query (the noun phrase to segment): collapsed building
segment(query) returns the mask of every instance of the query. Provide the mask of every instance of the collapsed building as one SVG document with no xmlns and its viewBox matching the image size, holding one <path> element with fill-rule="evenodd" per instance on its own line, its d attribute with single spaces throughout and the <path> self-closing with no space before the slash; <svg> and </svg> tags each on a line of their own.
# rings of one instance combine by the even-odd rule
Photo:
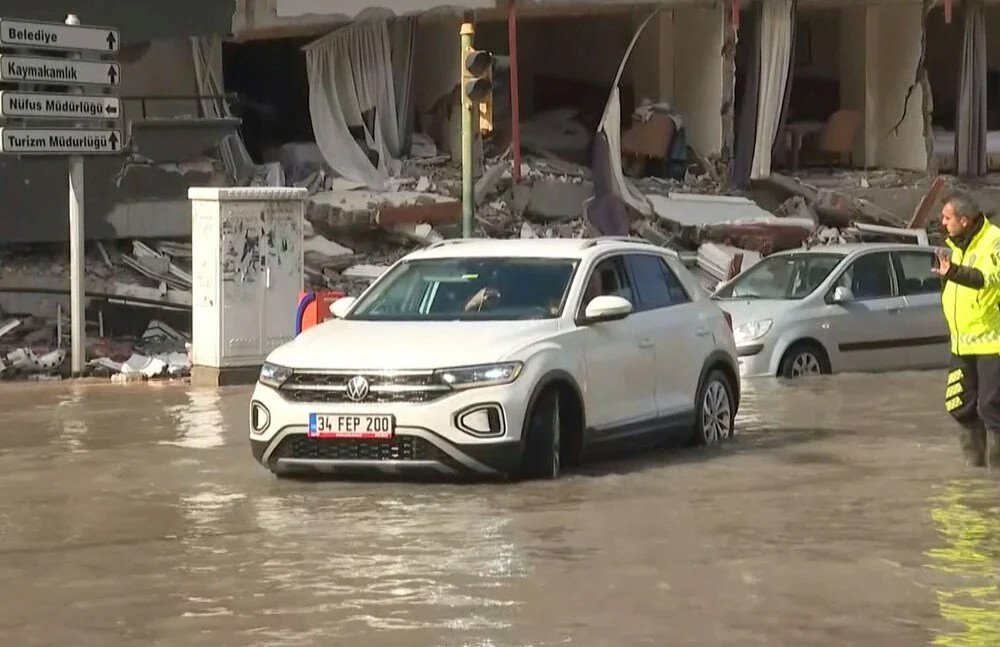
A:
<svg viewBox="0 0 1000 647">
<path fill-rule="evenodd" d="M 190 186 L 259 185 L 307 187 L 306 281 L 310 288 L 356 293 L 410 248 L 460 233 L 460 24 L 475 24 L 475 47 L 493 53 L 492 90 L 476 129 L 476 233 L 492 237 L 631 234 L 677 249 L 709 287 L 765 254 L 803 244 L 848 239 L 914 238 L 929 222 L 934 200 L 945 184 L 974 183 L 987 204 L 993 201 L 987 177 L 1000 161 L 991 145 L 996 88 L 988 35 L 1000 25 L 992 6 L 967 2 L 802 0 L 627 2 L 619 0 L 539 0 L 509 4 L 500 0 L 407 0 L 387 9 L 361 1 L 279 0 L 199 1 L 198 11 L 154 25 L 79 7 L 83 22 L 119 26 L 128 156 L 87 161 L 88 332 L 95 371 L 179 374 L 190 325 Z M 0 371 L 47 373 L 59 361 L 67 293 L 64 159 L 0 158 L 0 181 L 18 208 L 0 221 Z M 18 18 L 62 20 L 29 7 L 17 7 Z M 941 171 L 958 177 L 931 183 Z"/>
</svg>

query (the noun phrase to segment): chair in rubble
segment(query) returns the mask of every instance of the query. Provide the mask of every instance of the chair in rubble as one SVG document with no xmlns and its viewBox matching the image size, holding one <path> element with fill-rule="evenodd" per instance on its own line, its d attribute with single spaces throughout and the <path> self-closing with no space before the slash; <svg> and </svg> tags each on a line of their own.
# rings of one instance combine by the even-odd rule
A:
<svg viewBox="0 0 1000 647">
<path fill-rule="evenodd" d="M 815 152 L 820 159 L 831 166 L 835 163 L 841 165 L 849 163 L 860 130 L 862 115 L 860 111 L 853 109 L 840 109 L 835 112 L 824 122 L 803 121 L 786 124 L 778 137 L 778 141 L 786 142 L 789 149 L 791 170 L 795 171 L 799 169 L 802 152 L 806 141 L 818 136 Z"/>
<path fill-rule="evenodd" d="M 820 155 L 832 164 L 845 165 L 850 163 L 862 122 L 862 115 L 859 110 L 851 109 L 842 109 L 835 112 L 828 120 L 820 136 L 818 151 Z"/>
<path fill-rule="evenodd" d="M 642 177 L 646 175 L 649 167 L 655 164 L 661 167 L 653 174 L 660 176 L 666 175 L 672 144 L 677 130 L 675 121 L 670 115 L 662 113 L 654 113 L 646 120 L 633 118 L 631 126 L 621 135 L 621 150 L 626 174 L 635 177 Z"/>
</svg>

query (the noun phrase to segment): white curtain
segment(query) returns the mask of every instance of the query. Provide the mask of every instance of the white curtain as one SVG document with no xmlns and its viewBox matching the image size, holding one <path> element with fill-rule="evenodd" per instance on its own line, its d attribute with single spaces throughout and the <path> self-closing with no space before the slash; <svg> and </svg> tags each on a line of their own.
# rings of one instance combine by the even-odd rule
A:
<svg viewBox="0 0 1000 647">
<path fill-rule="evenodd" d="M 328 165 L 342 177 L 359 182 L 374 190 L 385 190 L 389 177 L 400 172 L 401 134 L 393 72 L 391 40 L 387 20 L 352 23 L 306 46 L 306 52 L 311 120 L 318 147 Z M 376 166 L 351 134 L 349 127 L 361 128 L 367 148 L 378 154 Z M 365 123 L 366 112 L 371 123 Z"/>
<path fill-rule="evenodd" d="M 759 85 L 756 139 L 751 174 L 751 179 L 763 179 L 769 177 L 771 170 L 771 153 L 778 130 L 790 65 L 790 57 L 792 49 L 793 0 L 762 0 L 761 15 Z"/>
<path fill-rule="evenodd" d="M 621 151 L 621 113 L 619 88 L 617 82 L 612 91 L 601 121 L 598 127 L 598 133 L 603 132 L 607 138 L 611 153 L 610 158 L 610 164 L 611 178 L 623 201 L 644 216 L 650 216 L 653 212 L 652 207 L 645 197 L 632 182 L 625 177 L 622 166 Z"/>
<path fill-rule="evenodd" d="M 397 132 L 402 154 L 409 154 L 413 124 L 414 89 L 412 83 L 417 21 L 415 17 L 394 20 L 391 35 L 392 40 L 391 51 L 395 96 L 397 107 Z"/>
</svg>

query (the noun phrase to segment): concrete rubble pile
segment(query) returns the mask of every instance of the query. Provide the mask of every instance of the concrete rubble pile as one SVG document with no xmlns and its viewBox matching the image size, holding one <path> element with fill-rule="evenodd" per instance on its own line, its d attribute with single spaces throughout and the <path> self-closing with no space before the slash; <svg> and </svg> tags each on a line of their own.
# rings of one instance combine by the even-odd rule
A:
<svg viewBox="0 0 1000 647">
<path fill-rule="evenodd" d="M 85 260 L 86 290 L 91 303 L 86 312 L 86 375 L 105 376 L 179 377 L 190 372 L 190 243 L 133 241 L 125 251 L 99 242 L 91 247 Z M 56 379 L 69 373 L 67 358 L 71 342 L 68 296 L 69 272 L 64 249 L 26 248 L 4 250 L 0 255 L 0 352 L 0 378 Z M 159 319 L 165 317 L 187 323 L 185 332 Z"/>
<path fill-rule="evenodd" d="M 511 148 L 502 137 L 478 147 L 475 166 L 475 236 L 491 238 L 535 238 L 631 235 L 677 251 L 708 291 L 773 252 L 812 245 L 865 240 L 917 240 L 929 223 L 929 207 L 942 187 L 938 180 L 911 219 L 890 212 L 846 190 L 843 177 L 821 187 L 776 173 L 758 186 L 776 207 L 770 212 L 745 195 L 732 195 L 722 161 L 696 154 L 679 135 L 655 143 L 656 131 L 642 131 L 660 115 L 660 124 L 680 124 L 667 107 L 642 105 L 617 144 L 625 185 L 638 201 L 626 201 L 608 173 L 611 143 L 600 148 L 591 128 L 583 127 L 572 110 L 544 112 L 523 123 L 520 182 L 514 183 Z M 461 235 L 461 176 L 459 160 L 440 154 L 440 143 L 421 133 L 414 134 L 410 157 L 400 160 L 400 170 L 379 191 L 333 174 L 314 144 L 287 144 L 258 166 L 236 145 L 229 147 L 228 165 L 243 168 L 233 179 L 238 185 L 307 187 L 304 240 L 305 289 L 357 295 L 393 263 L 413 249 Z M 100 303 L 88 311 L 88 373 L 127 380 L 186 375 L 190 367 L 191 241 L 137 241 L 87 245 L 87 293 Z M 44 307 L 7 308 L 0 299 L 0 378 L 66 374 L 69 318 L 55 299 Z M 0 296 L 21 292 L 61 295 L 68 304 L 68 273 L 66 248 L 46 251 L 36 248 L 0 248 Z M 107 311 L 107 303 L 125 304 L 134 314 Z M 128 325 L 107 325 L 109 317 Z"/>
</svg>

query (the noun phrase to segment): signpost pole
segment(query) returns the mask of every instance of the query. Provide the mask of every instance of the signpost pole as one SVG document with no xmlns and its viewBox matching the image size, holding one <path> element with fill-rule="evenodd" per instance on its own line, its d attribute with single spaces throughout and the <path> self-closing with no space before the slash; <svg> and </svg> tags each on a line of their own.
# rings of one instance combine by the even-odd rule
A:
<svg viewBox="0 0 1000 647">
<path fill-rule="evenodd" d="M 71 327 L 71 371 L 74 376 L 82 375 L 86 358 L 85 353 L 85 256 L 84 243 L 85 239 L 84 218 L 84 161 L 82 155 L 72 155 L 69 159 L 69 206 L 70 275 Z M 80 25 L 79 18 L 73 14 L 69 14 L 64 22 L 68 25 Z M 77 86 L 72 89 L 72 94 L 83 94 L 83 88 Z M 80 54 L 73 54 L 70 58 L 81 59 Z"/>
</svg>

